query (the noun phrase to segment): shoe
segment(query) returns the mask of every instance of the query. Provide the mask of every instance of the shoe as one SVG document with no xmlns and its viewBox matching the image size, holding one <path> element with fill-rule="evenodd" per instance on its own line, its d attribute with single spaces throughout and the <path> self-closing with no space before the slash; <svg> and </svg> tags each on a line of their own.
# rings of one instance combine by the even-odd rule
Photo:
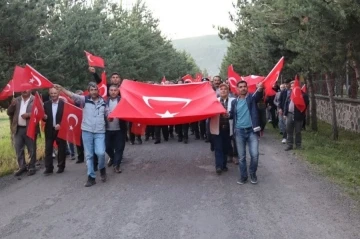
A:
<svg viewBox="0 0 360 239">
<path fill-rule="evenodd" d="M 196 140 L 200 140 L 200 136 L 196 136 L 195 138 Z"/>
<path fill-rule="evenodd" d="M 284 144 L 288 143 L 287 142 L 287 141 L 284 137 L 281 142 Z"/>
<path fill-rule="evenodd" d="M 184 139 L 184 144 L 188 144 L 188 139 Z"/>
<path fill-rule="evenodd" d="M 167 142 L 170 140 L 167 138 L 165 139 L 163 140 Z"/>
<path fill-rule="evenodd" d="M 184 139 L 180 138 L 179 137 L 178 142 L 182 142 L 183 140 Z"/>
<path fill-rule="evenodd" d="M 255 173 L 254 174 L 250 174 L 250 180 L 252 184 L 257 184 L 257 177 Z"/>
<path fill-rule="evenodd" d="M 159 140 L 157 140 L 153 143 L 156 144 L 160 144 L 162 142 Z"/>
<path fill-rule="evenodd" d="M 101 170 L 100 168 L 100 177 L 102 182 L 106 182 L 107 177 L 106 172 L 106 168 L 102 168 Z"/>
<path fill-rule="evenodd" d="M 71 160 L 75 160 L 76 156 L 75 158 L 75 155 L 71 155 L 71 159 L 70 157 Z"/>
<path fill-rule="evenodd" d="M 85 185 L 85 187 L 90 187 L 96 184 L 95 178 L 93 178 L 90 176 L 88 176 L 88 179 Z"/>
<path fill-rule="evenodd" d="M 285 151 L 289 151 L 293 149 L 293 146 L 288 146 L 285 150 Z"/>
<path fill-rule="evenodd" d="M 149 137 L 147 137 L 146 136 L 145 141 L 149 141 Z"/>
<path fill-rule="evenodd" d="M 221 168 L 217 168 L 216 170 L 216 174 L 220 175 L 222 173 L 222 169 Z"/>
<path fill-rule="evenodd" d="M 134 145 L 134 142 L 132 141 L 129 143 L 132 145 Z"/>
<path fill-rule="evenodd" d="M 107 164 L 108 167 L 111 167 L 113 164 L 113 159 L 109 158 Z"/>
<path fill-rule="evenodd" d="M 237 184 L 242 185 L 246 183 L 247 181 L 247 177 L 245 178 L 241 178 L 238 182 L 237 180 Z"/>
<path fill-rule="evenodd" d="M 77 164 L 84 163 L 84 160 L 78 159 L 75 163 Z"/>
<path fill-rule="evenodd" d="M 122 171 L 120 167 L 121 166 L 116 166 L 114 167 L 113 168 L 115 173 L 121 173 Z"/>
<path fill-rule="evenodd" d="M 55 172 L 58 174 L 65 172 L 64 171 L 64 169 L 62 168 L 57 168 L 59 169 Z"/>
<path fill-rule="evenodd" d="M 138 138 L 137 141 L 138 144 L 142 144 L 142 142 L 141 138 Z"/>
<path fill-rule="evenodd" d="M 34 169 L 30 169 L 29 171 L 28 169 L 27 176 L 31 176 L 35 174 L 36 172 L 36 170 Z"/>
<path fill-rule="evenodd" d="M 25 172 L 28 170 L 25 168 L 21 168 L 23 169 L 18 169 L 18 170 L 14 172 L 14 176 L 20 176 Z"/>
<path fill-rule="evenodd" d="M 170 138 L 173 139 L 174 139 L 174 135 L 172 134 L 170 134 Z"/>
<path fill-rule="evenodd" d="M 222 168 L 223 173 L 224 172 L 227 172 L 229 170 L 227 169 L 229 168 L 226 167 Z"/>
<path fill-rule="evenodd" d="M 45 170 L 43 174 L 46 176 L 48 176 L 52 174 L 53 174 L 53 170 Z"/>
</svg>

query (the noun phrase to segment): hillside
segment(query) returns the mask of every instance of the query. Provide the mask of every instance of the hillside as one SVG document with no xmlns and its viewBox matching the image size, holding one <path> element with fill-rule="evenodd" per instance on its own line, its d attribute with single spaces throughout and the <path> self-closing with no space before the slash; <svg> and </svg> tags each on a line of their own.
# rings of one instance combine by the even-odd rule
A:
<svg viewBox="0 0 360 239">
<path fill-rule="evenodd" d="M 209 74 L 212 76 L 219 74 L 219 70 L 223 57 L 227 50 L 229 43 L 220 39 L 217 35 L 209 35 L 205 36 L 173 40 L 173 44 L 176 49 L 183 50 L 187 51 L 195 60 L 197 64 L 202 70 L 206 68 Z"/>
</svg>

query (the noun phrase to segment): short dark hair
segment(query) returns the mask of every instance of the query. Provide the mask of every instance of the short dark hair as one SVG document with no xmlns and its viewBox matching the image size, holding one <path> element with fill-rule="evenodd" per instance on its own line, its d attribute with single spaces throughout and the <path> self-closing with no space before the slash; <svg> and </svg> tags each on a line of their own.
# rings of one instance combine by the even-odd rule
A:
<svg viewBox="0 0 360 239">
<path fill-rule="evenodd" d="M 213 77 L 214 80 L 215 77 L 220 79 L 221 82 L 222 80 L 221 76 L 217 75 Z"/>
<path fill-rule="evenodd" d="M 112 77 L 114 75 L 118 75 L 119 77 L 120 78 L 121 78 L 119 73 L 115 72 L 114 72 L 109 76 Z"/>
<path fill-rule="evenodd" d="M 239 87 L 240 84 L 245 84 L 247 87 L 247 82 L 243 80 L 240 80 L 239 83 L 238 81 L 236 86 Z"/>
</svg>

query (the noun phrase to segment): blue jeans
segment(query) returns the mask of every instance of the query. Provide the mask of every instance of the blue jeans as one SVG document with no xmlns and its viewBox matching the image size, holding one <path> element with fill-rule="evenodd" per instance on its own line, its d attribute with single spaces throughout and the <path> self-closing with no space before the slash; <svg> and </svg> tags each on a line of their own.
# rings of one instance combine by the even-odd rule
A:
<svg viewBox="0 0 360 239">
<path fill-rule="evenodd" d="M 227 158 L 229 151 L 229 145 L 231 144 L 230 133 L 230 132 L 229 128 L 225 129 L 220 129 L 219 134 L 220 135 L 213 135 L 211 136 L 214 144 L 215 158 L 215 166 L 217 170 L 219 168 L 222 169 L 226 168 L 227 164 Z"/>
<path fill-rule="evenodd" d="M 126 132 L 124 132 L 120 130 L 115 130 L 117 131 L 106 131 L 105 139 L 106 143 L 106 152 L 111 159 L 113 160 L 113 164 L 114 166 L 118 166 L 120 165 L 122 160 L 123 154 L 125 148 L 125 144 Z"/>
<path fill-rule="evenodd" d="M 94 171 L 94 153 L 95 153 L 98 159 L 98 167 L 100 170 L 104 168 L 105 168 L 105 133 L 93 133 L 86 131 L 82 131 L 82 136 L 84 149 L 85 157 L 87 165 L 87 175 L 93 178 L 97 177 Z"/>
<path fill-rule="evenodd" d="M 246 145 L 248 142 L 250 157 L 251 159 L 249 169 L 250 174 L 255 174 L 257 170 L 258 165 L 259 151 L 259 136 L 258 134 L 254 132 L 252 128 L 247 128 L 249 129 L 235 129 L 236 145 L 238 151 L 239 159 L 240 178 L 245 179 L 248 177 L 247 169 L 246 156 Z"/>
</svg>

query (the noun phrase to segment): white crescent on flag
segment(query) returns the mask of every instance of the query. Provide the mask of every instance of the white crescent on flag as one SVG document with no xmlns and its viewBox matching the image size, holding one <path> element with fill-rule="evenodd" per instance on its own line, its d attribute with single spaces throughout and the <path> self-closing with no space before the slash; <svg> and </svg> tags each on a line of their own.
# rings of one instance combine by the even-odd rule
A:
<svg viewBox="0 0 360 239">
<path fill-rule="evenodd" d="M 70 125 L 70 130 L 73 130 L 73 126 L 74 127 L 78 125 L 78 117 L 74 114 L 69 114 L 67 118 L 68 123 L 71 123 L 69 122 L 70 118 L 73 118 L 75 121 L 75 125 Z"/>
<path fill-rule="evenodd" d="M 30 83 L 36 86 L 41 86 L 42 84 L 41 85 L 41 80 L 31 72 L 32 77 L 29 81 Z M 37 83 L 37 85 L 34 84 L 35 80 Z"/>
</svg>

